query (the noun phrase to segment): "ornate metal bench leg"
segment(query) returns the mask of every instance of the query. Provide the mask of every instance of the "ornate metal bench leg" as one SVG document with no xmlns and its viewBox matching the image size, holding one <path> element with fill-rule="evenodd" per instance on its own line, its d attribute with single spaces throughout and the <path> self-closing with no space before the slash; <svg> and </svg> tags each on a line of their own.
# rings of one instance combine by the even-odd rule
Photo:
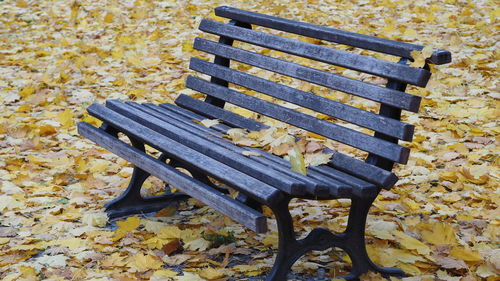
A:
<svg viewBox="0 0 500 281">
<path fill-rule="evenodd" d="M 266 281 L 278 281 L 287 280 L 287 275 L 292 265 L 300 256 L 297 257 L 297 248 L 298 244 L 294 234 L 293 221 L 288 209 L 288 205 L 291 199 L 287 198 L 275 206 L 270 206 L 276 218 L 278 228 L 279 238 L 278 252 L 271 273 L 267 276 Z"/>
<path fill-rule="evenodd" d="M 349 215 L 348 224 L 345 232 L 345 243 L 342 248 L 345 250 L 351 259 L 352 263 L 352 270 L 348 275 L 338 276 L 347 280 L 358 280 L 359 276 L 370 270 L 381 273 L 384 277 L 388 278 L 389 276 L 404 277 L 405 273 L 401 270 L 397 268 L 393 268 L 381 267 L 373 263 L 369 257 L 366 249 L 365 238 L 365 228 L 367 215 L 371 205 L 375 198 L 367 199 L 359 199 L 353 198 Z"/>
<path fill-rule="evenodd" d="M 113 218 L 135 214 L 154 212 L 173 204 L 178 204 L 178 201 L 188 199 L 190 197 L 185 194 L 181 193 L 168 193 L 158 196 L 153 196 L 145 198 L 141 196 L 140 191 L 144 182 L 151 174 L 137 167 L 134 167 L 133 173 L 129 185 L 123 194 L 105 205 L 106 211 L 109 217 Z M 140 150 L 145 151 L 144 144 L 134 139 L 130 138 L 132 145 Z M 105 130 L 111 134 L 117 136 L 117 131 L 108 126 L 103 126 Z M 166 156 L 162 154 L 158 159 L 165 162 Z"/>
</svg>

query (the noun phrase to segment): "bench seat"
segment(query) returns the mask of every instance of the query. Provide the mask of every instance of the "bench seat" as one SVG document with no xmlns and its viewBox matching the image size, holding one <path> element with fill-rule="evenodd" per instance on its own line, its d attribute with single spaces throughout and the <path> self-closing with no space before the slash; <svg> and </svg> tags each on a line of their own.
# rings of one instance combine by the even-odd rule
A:
<svg viewBox="0 0 500 281">
<path fill-rule="evenodd" d="M 309 167 L 306 176 L 291 170 L 289 162 L 279 157 L 255 148 L 240 147 L 222 137 L 232 127 L 222 124 L 218 124 L 212 128 L 208 128 L 193 121 L 199 121 L 208 118 L 191 111 L 169 104 L 165 104 L 158 106 L 151 104 L 142 104 L 109 100 L 105 107 L 95 104 L 89 107 L 89 113 L 123 132 L 140 140 L 179 161 L 187 162 L 203 172 L 231 187 L 242 192 L 263 204 L 272 204 L 273 196 L 277 196 L 272 191 L 281 191 L 294 197 L 322 199 L 349 198 L 353 196 L 367 197 L 372 196 L 378 192 L 378 188 L 373 184 L 357 178 L 331 167 Z M 258 152 L 261 156 L 246 156 L 241 152 L 251 150 Z M 187 95 L 178 100 L 192 99 Z M 196 157 L 205 161 L 191 161 Z M 220 172 L 212 167 L 220 167 Z M 178 155 L 179 149 L 185 152 Z M 247 118 L 247 122 L 256 122 Z"/>
</svg>

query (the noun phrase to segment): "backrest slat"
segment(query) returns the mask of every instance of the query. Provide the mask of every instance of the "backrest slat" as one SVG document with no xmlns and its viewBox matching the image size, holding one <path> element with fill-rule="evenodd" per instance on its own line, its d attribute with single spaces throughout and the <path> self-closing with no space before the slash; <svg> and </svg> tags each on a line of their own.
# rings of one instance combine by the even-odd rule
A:
<svg viewBox="0 0 500 281">
<path fill-rule="evenodd" d="M 206 32 L 221 36 L 232 38 L 237 40 L 307 58 L 375 75 L 419 86 L 425 87 L 430 77 L 430 72 L 424 69 L 411 67 L 371 57 L 356 54 L 313 44 L 256 31 L 205 19 L 201 21 L 199 29 Z"/>
<path fill-rule="evenodd" d="M 386 104 L 413 112 L 417 112 L 419 107 L 421 98 L 400 91 L 394 90 L 327 72 L 278 59 L 241 49 L 221 44 L 208 40 L 200 38 L 196 38 L 194 44 L 195 49 L 213 54 L 275 72 L 337 90 Z"/>
<path fill-rule="evenodd" d="M 325 121 L 303 113 L 274 104 L 209 82 L 189 75 L 186 81 L 186 87 L 200 92 L 226 101 L 233 104 L 273 118 L 326 137 L 377 155 L 384 158 L 403 164 L 407 162 L 409 154 L 409 149 L 405 147 L 370 136 L 342 126 Z"/>
<path fill-rule="evenodd" d="M 215 8 L 215 14 L 219 16 L 261 26 L 292 33 L 328 41 L 380 52 L 410 59 L 412 58 L 411 51 L 419 51 L 423 49 L 423 46 L 376 37 L 322 26 L 261 14 L 225 6 Z M 430 63 L 438 65 L 451 62 L 451 52 L 437 49 L 427 61 Z"/>
<path fill-rule="evenodd" d="M 198 58 L 191 58 L 190 69 L 194 70 L 207 75 L 263 93 L 270 96 L 296 104 L 316 111 L 372 130 L 407 141 L 411 140 L 413 135 L 414 126 L 403 122 L 382 116 L 367 111 L 306 92 L 281 84 L 264 79 L 239 71 L 211 63 Z"/>
</svg>

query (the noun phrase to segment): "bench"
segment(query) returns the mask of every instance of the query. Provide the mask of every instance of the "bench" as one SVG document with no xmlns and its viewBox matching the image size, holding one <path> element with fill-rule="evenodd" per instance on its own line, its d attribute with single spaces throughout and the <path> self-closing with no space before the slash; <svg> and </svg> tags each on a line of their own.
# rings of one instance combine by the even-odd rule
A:
<svg viewBox="0 0 500 281">
<path fill-rule="evenodd" d="M 402 110 L 417 112 L 422 98 L 404 92 L 407 84 L 425 88 L 431 74 L 429 64 L 439 65 L 451 62 L 451 54 L 444 50 L 435 50 L 422 68 L 408 66 L 412 58 L 411 52 L 423 50 L 422 46 L 389 40 L 222 6 L 215 9 L 216 15 L 231 20 L 227 24 L 205 19 L 201 21 L 200 30 L 220 37 L 218 42 L 196 37 L 194 49 L 216 56 L 213 63 L 197 58 L 191 58 L 189 69 L 211 77 L 210 81 L 189 75 L 185 86 L 207 96 L 203 101 L 186 95 L 179 95 L 174 104 L 159 104 L 124 102 L 109 100 L 105 105 L 93 104 L 87 109 L 90 114 L 103 121 L 103 125 L 98 128 L 84 122 L 77 124 L 79 133 L 133 164 L 134 168 L 130 184 L 122 195 L 105 206 L 110 217 L 157 211 L 189 196 L 198 200 L 258 233 L 267 232 L 266 216 L 262 212 L 262 206 L 268 206 L 276 217 L 279 239 L 278 253 L 272 270 L 266 280 L 284 280 L 294 262 L 308 251 L 339 247 L 346 251 L 352 262 L 352 272 L 342 277 L 348 280 L 355 280 L 370 269 L 386 276 L 404 276 L 404 272 L 395 268 L 385 268 L 375 265 L 368 256 L 365 246 L 365 225 L 369 208 L 381 189 L 390 189 L 399 179 L 391 171 L 395 163 L 406 164 L 409 156 L 409 148 L 400 145 L 397 141 L 412 141 L 414 126 L 399 120 Z M 227 103 L 240 107 L 367 152 L 365 162 L 334 150 L 330 163 L 314 167 L 308 167 L 306 176 L 291 170 L 289 161 L 256 148 L 240 147 L 223 137 L 231 128 L 241 128 L 254 131 L 269 128 L 264 124 L 225 109 Z M 343 233 L 334 234 L 325 228 L 315 228 L 304 239 L 297 239 L 288 206 L 292 198 L 319 200 L 347 198 L 351 203 L 347 227 Z M 231 60 L 380 103 L 379 114 L 371 112 L 230 68 Z M 388 81 L 385 87 L 324 71 L 233 46 L 234 40 L 384 78 Z M 253 30 L 252 25 L 350 46 L 400 57 L 399 63 Z M 375 133 L 368 134 L 250 95 L 228 87 L 229 83 L 258 92 L 369 130 Z M 152 174 L 182 192 L 171 192 L 168 188 L 164 195 L 144 198 L 140 194 L 141 185 Z M 222 122 L 209 128 L 198 123 L 205 119 L 218 119 Z M 148 154 L 144 146 L 149 146 L 159 151 L 160 155 Z M 234 199 L 221 183 L 239 193 Z M 260 152 L 260 156 L 241 153 L 248 150 Z M 179 172 L 178 167 L 188 170 L 192 176 Z M 125 134 L 130 141 L 123 141 L 119 134 Z"/>
</svg>

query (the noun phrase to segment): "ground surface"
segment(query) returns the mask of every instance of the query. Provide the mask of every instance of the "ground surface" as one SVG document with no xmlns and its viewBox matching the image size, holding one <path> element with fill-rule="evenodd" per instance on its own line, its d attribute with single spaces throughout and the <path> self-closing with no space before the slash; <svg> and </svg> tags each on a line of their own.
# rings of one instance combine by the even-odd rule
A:
<svg viewBox="0 0 500 281">
<path fill-rule="evenodd" d="M 166 209 L 156 216 L 133 217 L 107 225 L 102 205 L 118 195 L 126 185 L 132 169 L 130 165 L 78 136 L 75 123 L 80 120 L 97 123 L 85 114 L 86 106 L 111 98 L 159 103 L 172 102 L 179 93 L 194 93 L 183 88 L 193 39 L 201 33 L 195 30 L 203 17 L 214 18 L 213 9 L 224 1 L 49 1 L 3 0 L 0 5 L 0 277 L 4 280 L 35 280 L 49 278 L 53 280 L 204 280 L 255 280 L 269 270 L 277 237 L 272 230 L 266 235 L 256 235 L 192 200 L 177 209 Z M 373 207 L 368 222 L 368 250 L 378 264 L 400 267 L 413 277 L 407 280 L 495 280 L 500 272 L 498 193 L 498 81 L 495 76 L 498 65 L 498 5 L 493 1 L 340 1 L 301 1 L 232 1 L 234 6 L 357 32 L 447 49 L 453 53 L 453 64 L 437 67 L 426 90 L 409 89 L 424 98 L 421 113 L 404 115 L 406 120 L 416 125 L 416 138 L 410 145 L 412 154 L 409 165 L 395 169 L 402 179 L 393 190 L 382 192 Z M 348 201 L 309 202 L 298 201 L 291 204 L 298 230 L 307 231 L 319 224 L 340 232 L 346 223 Z M 293 269 L 295 278 L 326 280 L 349 270 L 349 264 L 343 252 L 333 250 L 312 254 L 298 262 Z M 335 98 L 342 95 L 299 84 L 302 89 Z M 161 190 L 163 185 L 153 180 L 147 184 L 149 194 Z M 374 110 L 374 103 L 353 102 L 356 106 Z M 216 238 L 226 244 L 214 245 Z M 378 276 L 370 275 L 367 279 L 379 280 Z"/>
</svg>

